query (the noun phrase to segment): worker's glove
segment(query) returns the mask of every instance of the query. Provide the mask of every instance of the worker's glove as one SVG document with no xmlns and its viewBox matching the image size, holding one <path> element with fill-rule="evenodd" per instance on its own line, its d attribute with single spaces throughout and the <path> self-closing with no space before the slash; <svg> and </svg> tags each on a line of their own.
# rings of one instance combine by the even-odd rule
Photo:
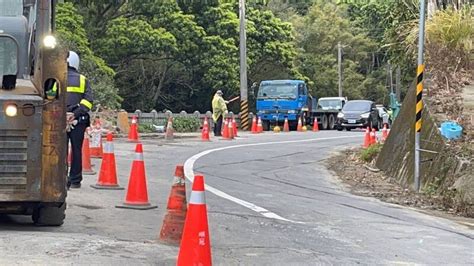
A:
<svg viewBox="0 0 474 266">
<path fill-rule="evenodd" d="M 68 121 L 67 124 L 66 128 L 66 132 L 71 132 L 75 127 L 78 123 L 78 120 L 71 120 L 73 121 Z"/>
</svg>

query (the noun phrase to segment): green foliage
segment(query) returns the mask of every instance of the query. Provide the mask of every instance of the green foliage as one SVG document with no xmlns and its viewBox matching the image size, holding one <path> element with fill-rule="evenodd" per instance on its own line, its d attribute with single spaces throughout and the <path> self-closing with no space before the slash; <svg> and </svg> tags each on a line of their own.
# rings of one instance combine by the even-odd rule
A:
<svg viewBox="0 0 474 266">
<path fill-rule="evenodd" d="M 173 127 L 176 132 L 181 132 L 179 133 L 188 132 L 195 132 L 200 128 L 201 124 L 201 122 L 199 118 L 195 117 L 182 117 L 178 116 L 173 119 Z"/>
<path fill-rule="evenodd" d="M 83 17 L 78 13 L 76 8 L 70 3 L 58 4 L 56 19 L 57 27 L 57 31 L 60 42 L 66 49 L 75 51 L 80 55 L 81 59 L 80 70 L 89 80 L 93 89 L 95 100 L 94 105 L 100 104 L 107 107 L 114 108 L 118 108 L 122 99 L 118 94 L 118 90 L 114 85 L 113 77 L 115 74 L 114 70 L 107 66 L 104 60 L 96 55 L 90 48 L 86 32 L 83 25 L 84 25 Z"/>
<path fill-rule="evenodd" d="M 371 162 L 377 157 L 381 150 L 383 146 L 382 144 L 377 144 L 379 143 L 371 145 L 368 148 L 361 150 L 360 155 L 360 159 L 365 162 L 369 163 Z"/>
<path fill-rule="evenodd" d="M 383 103 L 387 92 L 384 88 L 385 78 L 380 79 L 379 70 L 380 66 L 375 63 L 373 59 L 378 48 L 375 41 L 370 39 L 362 30 L 354 26 L 347 17 L 347 8 L 332 1 L 316 1 L 304 17 L 296 15 L 291 19 L 296 29 L 296 36 L 297 44 L 300 49 L 298 56 L 298 66 L 301 72 L 310 78 L 313 84 L 312 91 L 315 96 L 319 97 L 338 96 L 337 46 L 339 42 L 343 45 L 343 94 L 350 99 L 358 99 L 365 98 Z"/>
<path fill-rule="evenodd" d="M 474 11 L 474 7 L 457 11 L 451 8 L 446 10 L 436 12 L 426 25 L 426 34 L 427 42 L 438 44 L 453 50 L 462 50 L 469 54 L 473 51 L 474 28 L 474 21 L 472 15 Z"/>
<path fill-rule="evenodd" d="M 138 127 L 138 132 L 143 133 L 151 133 L 156 132 L 156 131 L 152 124 L 148 124 L 144 123 L 146 124 L 139 124 Z"/>
</svg>

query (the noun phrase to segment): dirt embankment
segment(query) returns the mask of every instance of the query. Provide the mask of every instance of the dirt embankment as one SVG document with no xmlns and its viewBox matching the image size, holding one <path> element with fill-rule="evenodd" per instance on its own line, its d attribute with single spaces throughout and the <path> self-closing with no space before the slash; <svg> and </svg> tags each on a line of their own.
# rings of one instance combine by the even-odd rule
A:
<svg viewBox="0 0 474 266">
<path fill-rule="evenodd" d="M 376 169 L 371 163 L 367 164 L 360 159 L 361 148 L 356 148 L 343 151 L 336 155 L 328 161 L 328 168 L 336 173 L 340 180 L 350 188 L 351 192 L 357 195 L 377 198 L 385 202 L 407 206 L 430 212 L 438 215 L 442 214 L 454 216 L 474 217 L 474 213 L 472 209 L 467 209 L 460 206 L 456 206 L 451 199 L 452 197 L 441 196 L 436 194 L 435 188 L 431 189 L 426 189 L 420 193 L 416 193 L 408 188 L 405 188 Z M 470 219 L 468 223 L 474 224 L 474 220 Z"/>
</svg>

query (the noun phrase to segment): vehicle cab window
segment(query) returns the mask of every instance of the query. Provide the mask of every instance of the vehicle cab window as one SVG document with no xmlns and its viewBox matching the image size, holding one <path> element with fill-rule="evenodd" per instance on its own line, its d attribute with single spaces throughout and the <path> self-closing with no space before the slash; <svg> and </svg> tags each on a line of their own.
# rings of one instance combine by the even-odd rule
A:
<svg viewBox="0 0 474 266">
<path fill-rule="evenodd" d="M 305 85 L 303 84 L 299 84 L 298 89 L 298 94 L 301 98 L 301 96 L 306 96 L 307 94 L 307 90 Z"/>
</svg>

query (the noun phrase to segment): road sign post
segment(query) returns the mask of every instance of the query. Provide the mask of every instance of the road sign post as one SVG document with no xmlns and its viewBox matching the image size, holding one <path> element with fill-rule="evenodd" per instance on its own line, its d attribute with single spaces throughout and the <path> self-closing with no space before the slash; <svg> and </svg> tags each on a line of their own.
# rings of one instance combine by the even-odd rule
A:
<svg viewBox="0 0 474 266">
<path fill-rule="evenodd" d="M 415 191 L 419 192 L 420 186 L 420 146 L 420 139 L 422 124 L 422 115 L 423 105 L 422 98 L 423 88 L 424 58 L 423 58 L 425 22 L 425 0 L 421 0 L 420 3 L 419 33 L 418 54 L 418 61 L 416 85 L 416 109 L 415 132 L 415 156 L 414 179 L 414 183 Z"/>
</svg>

